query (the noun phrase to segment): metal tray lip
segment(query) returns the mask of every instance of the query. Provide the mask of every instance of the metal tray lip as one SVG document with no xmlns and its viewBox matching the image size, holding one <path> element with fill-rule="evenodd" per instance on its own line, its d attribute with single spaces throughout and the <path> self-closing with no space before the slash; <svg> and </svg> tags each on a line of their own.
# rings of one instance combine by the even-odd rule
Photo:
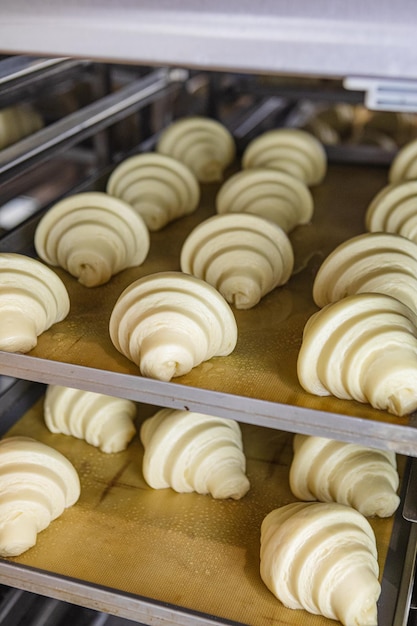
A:
<svg viewBox="0 0 417 626">
<path fill-rule="evenodd" d="M 0 583 L 33 592 L 67 602 L 106 612 L 133 620 L 141 619 L 140 623 L 163 626 L 170 619 L 169 623 L 181 626 L 212 626 L 220 624 L 235 626 L 245 626 L 245 623 L 218 617 L 165 602 L 121 590 L 59 574 L 55 574 L 32 566 L 16 563 L 0 558 Z M 54 593 L 45 593 L 50 590 Z M 177 618 L 172 620 L 173 615 Z"/>
<path fill-rule="evenodd" d="M 390 449 L 409 456 L 417 456 L 417 427 L 379 422 L 368 419 L 275 402 L 181 384 L 174 382 L 165 382 L 141 376 L 109 371 L 85 366 L 58 362 L 28 355 L 11 353 L 0 351 L 0 373 L 35 382 L 57 384 L 123 397 L 153 405 L 194 411 L 209 414 L 214 413 L 220 416 L 235 419 L 240 422 L 254 424 L 259 426 L 322 436 L 329 436 L 329 431 L 332 438 L 360 443 L 383 449 Z"/>
<path fill-rule="evenodd" d="M 170 615 L 170 623 L 176 626 L 213 626 L 220 624 L 231 626 L 247 626 L 247 623 L 223 618 L 141 595 L 62 574 L 57 574 L 34 566 L 22 564 L 9 559 L 0 557 L 0 583 L 90 608 L 121 616 L 148 625 L 165 626 Z M 411 588 L 414 582 L 415 569 L 414 564 L 417 547 L 417 522 L 411 522 L 403 515 L 403 501 L 410 489 L 410 472 L 412 465 L 417 462 L 409 457 L 404 464 L 399 492 L 401 503 L 394 515 L 389 547 L 385 558 L 381 581 L 381 595 L 378 601 L 378 626 L 402 626 L 404 617 L 410 607 L 411 597 Z M 11 385 L 0 397 L 0 423 L 9 411 L 16 420 L 23 416 L 24 412 L 38 401 L 44 390 L 44 385 L 17 378 L 15 385 Z M 9 402 L 7 408 L 1 399 L 8 395 L 21 398 L 22 401 L 18 407 Z"/>
</svg>

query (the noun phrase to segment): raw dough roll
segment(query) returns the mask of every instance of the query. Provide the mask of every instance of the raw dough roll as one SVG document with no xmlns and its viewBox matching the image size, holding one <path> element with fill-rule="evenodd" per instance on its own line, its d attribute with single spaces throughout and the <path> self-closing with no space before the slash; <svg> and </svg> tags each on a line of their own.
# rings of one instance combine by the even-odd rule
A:
<svg viewBox="0 0 417 626">
<path fill-rule="evenodd" d="M 156 147 L 157 152 L 170 156 L 182 162 L 193 171 L 198 180 L 204 183 L 217 181 L 223 179 L 224 169 L 234 161 L 236 149 L 233 137 L 223 124 L 213 119 L 200 116 L 192 116 L 174 121 L 162 132 Z"/>
<path fill-rule="evenodd" d="M 69 295 L 63 282 L 52 270 L 39 261 L 24 255 L 13 253 L 0 253 L 0 349 L 9 352 L 17 352 L 26 353 L 37 345 L 37 337 L 54 324 L 61 321 L 68 315 L 70 308 Z"/>
<path fill-rule="evenodd" d="M 20 104 L 0 109 L 0 150 L 9 146 L 29 135 L 41 129 L 44 124 L 41 116 L 30 104 Z"/>
<path fill-rule="evenodd" d="M 322 307 L 343 297 L 357 293 L 382 293 L 396 298 L 405 304 L 417 314 L 417 244 L 399 235 L 377 232 L 379 233 L 365 233 L 347 240 L 334 249 L 323 262 L 316 275 L 313 286 L 313 298 L 318 307 Z"/>
<path fill-rule="evenodd" d="M 234 350 L 237 340 L 237 325 L 231 308 L 219 292 L 207 283 L 190 275 L 175 271 L 168 271 L 148 275 L 134 282 L 123 291 L 113 309 L 110 320 L 109 329 L 111 339 L 115 347 L 128 358 L 139 366 L 142 375 L 167 381 L 187 373 L 195 366 L 215 356 L 226 356 Z"/>
<path fill-rule="evenodd" d="M 250 142 L 243 153 L 242 164 L 243 169 L 254 168 L 267 168 L 285 172 L 304 182 L 308 186 L 316 185 L 324 179 L 327 169 L 327 157 L 323 145 L 312 135 L 304 130 L 293 128 L 280 128 L 265 132 Z"/>
<path fill-rule="evenodd" d="M 381 592 L 375 535 L 367 519 L 355 509 L 336 503 L 303 503 L 290 503 L 270 512 L 264 519 L 261 526 L 260 570 L 261 578 L 270 591 L 289 609 L 301 609 L 339 621 L 345 626 L 377 626 L 377 601 Z"/>
<path fill-rule="evenodd" d="M 314 208 L 313 198 L 309 189 L 304 182 L 284 172 L 267 169 L 254 168 L 241 171 L 229 178 L 221 187 L 216 197 L 216 209 L 218 214 L 229 213 L 247 213 L 261 216 L 272 221 L 282 228 L 287 233 L 293 230 L 297 225 L 309 223 L 312 217 Z"/>
<path fill-rule="evenodd" d="M 165 155 L 152 153 L 145 153 L 128 158 L 115 168 L 107 183 L 107 192 L 112 196 L 122 199 L 133 207 L 143 218 L 149 230 L 155 231 L 159 230 L 172 221 L 192 212 L 197 208 L 200 197 L 200 190 L 198 181 L 190 169 L 179 161 Z"/>
<path fill-rule="evenodd" d="M 305 326 L 297 363 L 298 381 L 307 392 L 320 396 L 333 395 L 339 398 L 353 399 L 400 416 L 417 410 L 417 318 L 409 308 L 391 296 L 374 293 L 350 295 L 335 303 L 329 304 L 309 318 Z"/>
<path fill-rule="evenodd" d="M 368 231 L 375 232 L 379 231 L 399 234 L 417 244 L 417 181 L 406 181 L 398 184 L 386 185 L 374 198 L 368 207 L 365 217 L 365 224 Z"/>
<path fill-rule="evenodd" d="M 85 192 L 68 197 L 55 204 L 41 219 L 36 229 L 34 242 L 37 253 L 48 264 L 61 267 L 67 271 L 86 287 L 95 287 L 106 283 L 115 274 L 127 268 L 141 265 L 147 256 L 150 244 L 149 232 L 144 221 L 133 208 L 121 200 L 101 192 Z"/>
<path fill-rule="evenodd" d="M 211 217 L 198 225 L 187 237 L 182 247 L 180 261 L 182 271 L 193 275 L 206 281 L 215 287 L 229 303 L 240 309 L 249 309 L 256 305 L 264 295 L 287 282 L 291 275 L 294 263 L 294 257 L 291 244 L 286 234 L 279 226 L 258 216 L 246 214 L 225 214 Z"/>
<path fill-rule="evenodd" d="M 89 391 L 80 390 L 57 385 L 49 385 L 45 394 L 44 407 L 44 418 L 47 428 L 54 433 L 60 433 L 82 439 L 106 453 L 113 453 L 125 450 L 136 432 L 134 421 L 136 414 L 136 406 L 134 402 L 127 399 L 119 398 Z"/>
<path fill-rule="evenodd" d="M 414 139 L 402 147 L 398 152 L 391 164 L 388 175 L 389 182 L 394 184 L 409 180 L 413 180 L 417 179 L 417 139 Z"/>
<path fill-rule="evenodd" d="M 212 495 L 214 499 L 240 499 L 246 494 L 250 486 L 246 474 L 246 459 L 244 454 L 240 427 L 236 421 L 183 410 L 162 409 L 142 424 L 140 435 L 145 451 L 143 461 L 143 473 L 146 481 L 153 489 L 171 488 L 180 493 L 193 492 Z"/>
<path fill-rule="evenodd" d="M 49 446 L 28 437 L 8 437 L 0 441 L 0 556 L 6 557 L 19 555 L 36 544 L 38 533 L 45 529 L 49 524 L 77 501 L 80 495 L 80 484 L 78 474 L 69 460 L 60 453 Z"/>
<path fill-rule="evenodd" d="M 395 512 L 401 500 L 397 494 L 399 482 L 395 452 L 374 449 L 359 444 L 337 441 L 322 437 L 296 434 L 293 441 L 294 455 L 290 469 L 290 488 L 295 497 L 303 501 L 317 500 L 324 502 L 337 502 L 354 508 L 366 516 L 390 517 Z"/>
</svg>

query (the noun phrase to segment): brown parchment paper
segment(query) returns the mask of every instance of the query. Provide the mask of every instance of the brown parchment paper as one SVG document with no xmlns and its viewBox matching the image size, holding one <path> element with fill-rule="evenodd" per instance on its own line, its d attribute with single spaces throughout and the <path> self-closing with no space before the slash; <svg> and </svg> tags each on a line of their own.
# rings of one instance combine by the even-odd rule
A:
<svg viewBox="0 0 417 626">
<path fill-rule="evenodd" d="M 209 496 L 176 493 L 170 489 L 153 490 L 146 485 L 141 470 L 143 450 L 137 435 L 126 451 L 107 456 L 85 442 L 68 436 L 49 433 L 43 422 L 43 397 L 14 425 L 7 435 L 24 435 L 33 437 L 55 448 L 68 457 L 78 471 L 81 482 L 81 496 L 78 502 L 38 535 L 37 545 L 20 556 L 8 560 L 57 574 L 143 596 L 252 626 L 293 625 L 324 626 L 335 622 L 305 612 L 286 609 L 265 587 L 259 575 L 259 543 L 261 522 L 265 515 L 275 508 L 295 500 L 289 489 L 288 476 L 292 455 L 292 436 L 287 433 L 245 424 L 241 425 L 247 462 L 247 473 L 252 485 L 249 493 L 239 501 L 217 501 Z M 392 530 L 392 519 L 369 519 L 376 534 L 380 565 L 382 573 Z M 138 405 L 138 429 L 142 420 L 154 412 L 154 407 Z"/>
<path fill-rule="evenodd" d="M 367 206 L 376 193 L 387 183 L 386 169 L 348 165 L 331 165 L 323 183 L 312 190 L 315 208 L 311 224 L 299 226 L 290 234 L 295 256 L 294 273 L 287 285 L 276 289 L 251 310 L 241 311 L 234 309 L 239 335 L 236 349 L 228 357 L 218 357 L 203 363 L 184 376 L 172 380 L 177 384 L 234 394 L 391 423 L 408 424 L 408 417 L 399 418 L 354 401 L 339 400 L 331 397 L 321 398 L 305 393 L 297 381 L 296 364 L 304 323 L 316 309 L 311 295 L 314 276 L 327 254 L 343 241 L 364 231 L 364 217 Z M 53 268 L 66 284 L 71 299 L 71 311 L 67 318 L 39 336 L 37 347 L 29 354 L 41 358 L 140 376 L 138 367 L 117 351 L 109 338 L 108 325 L 111 313 L 117 299 L 125 287 L 141 276 L 159 271 L 180 269 L 180 252 L 183 241 L 194 226 L 215 213 L 215 197 L 220 185 L 203 185 L 200 205 L 196 212 L 172 223 L 159 232 L 151 233 L 151 248 L 147 259 L 141 267 L 126 270 L 113 277 L 108 284 L 91 289 L 79 285 L 75 278 L 59 268 Z"/>
</svg>

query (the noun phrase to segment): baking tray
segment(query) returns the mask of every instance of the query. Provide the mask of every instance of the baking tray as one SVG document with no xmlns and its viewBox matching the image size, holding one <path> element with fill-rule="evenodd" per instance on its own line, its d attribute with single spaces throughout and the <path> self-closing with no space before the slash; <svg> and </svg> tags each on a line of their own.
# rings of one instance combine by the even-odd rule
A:
<svg viewBox="0 0 417 626">
<path fill-rule="evenodd" d="M 251 490 L 239 501 L 217 501 L 209 496 L 175 493 L 172 489 L 153 490 L 146 485 L 141 472 L 143 449 L 137 435 L 126 451 L 107 455 L 83 441 L 69 436 L 50 433 L 43 422 L 43 385 L 34 385 L 35 392 L 24 392 L 25 403 L 32 396 L 33 402 L 5 434 L 31 436 L 60 451 L 73 463 L 80 476 L 81 494 L 79 501 L 39 535 L 36 546 L 18 557 L 0 560 L 0 582 L 119 615 L 148 624 L 190 624 L 238 623 L 254 626 L 270 626 L 276 624 L 323 626 L 335 622 L 303 612 L 287 609 L 264 587 L 259 572 L 260 523 L 268 511 L 295 500 L 288 486 L 288 476 L 292 455 L 292 435 L 275 429 L 268 429 L 249 424 L 241 424 Z M 400 514 L 388 519 L 369 519 L 376 535 L 384 594 L 380 603 L 380 626 L 392 624 L 391 618 L 395 606 L 398 580 L 392 568 L 395 563 L 403 568 L 403 543 L 408 531 L 393 532 L 399 522 L 406 524 Z M 155 407 L 138 404 L 137 425 L 155 411 Z M 400 473 L 404 472 L 404 459 L 399 457 Z"/>
<path fill-rule="evenodd" d="M 234 310 L 239 334 L 236 350 L 228 357 L 216 357 L 194 368 L 191 372 L 168 383 L 142 377 L 137 366 L 116 351 L 109 338 L 108 325 L 112 308 L 123 289 L 138 277 L 162 270 L 179 270 L 179 257 L 183 241 L 194 226 L 215 212 L 215 201 L 218 185 L 203 185 L 201 204 L 195 213 L 174 222 L 159 232 L 151 233 L 150 253 L 142 266 L 126 270 L 113 277 L 106 285 L 92 289 L 85 288 L 61 268 L 54 268 L 66 285 L 71 299 L 71 311 L 67 318 L 42 334 L 35 349 L 26 355 L 0 353 L 0 373 L 39 382 L 51 382 L 109 393 L 156 405 L 190 409 L 234 418 L 240 421 L 289 431 L 331 436 L 343 440 L 357 441 L 382 448 L 389 448 L 408 455 L 417 456 L 417 433 L 414 416 L 396 417 L 358 402 L 318 397 L 304 392 L 298 383 L 296 365 L 304 324 L 316 308 L 311 296 L 314 277 L 323 259 L 341 242 L 364 231 L 364 213 L 373 196 L 388 182 L 386 168 L 331 164 L 324 182 L 312 190 L 316 210 L 311 224 L 299 226 L 290 234 L 295 256 L 295 270 L 288 284 L 267 295 L 255 308 L 245 311 Z M 0 241 L 0 250 L 20 252 L 34 255 L 33 236 L 39 216 Z M 106 180 L 100 179 L 93 188 L 102 189 Z"/>
</svg>

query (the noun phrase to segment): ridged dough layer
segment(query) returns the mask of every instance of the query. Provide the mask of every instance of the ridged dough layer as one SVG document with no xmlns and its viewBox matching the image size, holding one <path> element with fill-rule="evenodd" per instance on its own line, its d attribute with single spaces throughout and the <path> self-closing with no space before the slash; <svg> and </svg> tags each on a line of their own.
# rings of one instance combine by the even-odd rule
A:
<svg viewBox="0 0 417 626">
<path fill-rule="evenodd" d="M 68 293 L 64 284 L 54 271 L 39 261 L 24 255 L 13 253 L 0 253 L 0 351 L 27 353 L 37 345 L 37 338 L 54 324 L 63 320 L 68 315 L 70 308 L 70 302 Z"/>
<path fill-rule="evenodd" d="M 309 318 L 304 328 L 302 344 L 298 355 L 297 370 L 299 382 L 307 392 L 320 396 L 333 395 L 339 398 L 356 400 L 401 416 L 417 410 L 417 317 L 409 308 L 391 296 L 374 293 L 365 293 L 349 296 L 326 306 Z"/>
<path fill-rule="evenodd" d="M 185 240 L 181 250 L 180 263 L 182 271 L 193 275 L 206 281 L 216 288 L 229 303 L 240 309 L 249 309 L 256 305 L 264 295 L 287 282 L 291 275 L 294 263 L 294 256 L 291 244 L 285 232 L 277 225 L 258 216 L 241 214 L 226 214 L 213 216 L 196 226 Z"/>
<path fill-rule="evenodd" d="M 41 129 L 44 124 L 42 117 L 30 104 L 18 104 L 12 106 L 0 109 L 0 150 L 1 150 L 13 144 L 27 136 Z"/>
<path fill-rule="evenodd" d="M 399 507 L 400 499 L 397 493 L 399 482 L 395 452 L 391 451 L 379 450 L 358 444 L 338 441 L 322 437 L 296 434 L 293 441 L 294 454 L 290 469 L 290 488 L 295 497 L 304 501 L 318 500 L 322 502 L 337 502 L 356 509 L 365 516 L 390 517 Z"/>
<path fill-rule="evenodd" d="M 231 176 L 221 187 L 216 197 L 216 209 L 218 214 L 229 213 L 244 213 L 257 215 L 270 220 L 278 225 L 287 233 L 293 230 L 297 225 L 309 223 L 312 217 L 314 208 L 313 198 L 309 189 L 304 182 L 285 172 L 256 167 L 251 169 L 245 169 Z"/>
<path fill-rule="evenodd" d="M 0 440 L 0 556 L 6 557 L 19 555 L 36 544 L 38 534 L 63 513 L 66 508 L 74 505 L 80 495 L 80 484 L 77 472 L 69 460 L 59 452 L 49 446 L 28 437 L 8 437 Z"/>
<path fill-rule="evenodd" d="M 339 621 L 345 626 L 377 626 L 377 601 L 381 593 L 375 536 L 369 523 L 363 515 L 354 509 L 337 503 L 310 503 L 301 502 L 286 505 L 272 511 L 264 518 L 261 528 L 260 569 L 261 578 L 270 591 L 288 608 L 301 609 Z"/>
<path fill-rule="evenodd" d="M 49 385 L 45 394 L 44 407 L 44 418 L 47 428 L 54 433 L 60 433 L 82 439 L 106 453 L 115 453 L 126 449 L 136 432 L 135 426 L 133 421 L 136 416 L 136 406 L 134 402 L 127 399 L 119 398 L 103 394 L 55 385 Z"/>
<path fill-rule="evenodd" d="M 144 220 L 149 230 L 155 231 L 159 230 L 172 221 L 196 210 L 200 197 L 200 190 L 198 181 L 192 171 L 185 165 L 179 161 L 166 155 L 151 153 L 145 153 L 128 158 L 115 168 L 110 177 L 107 184 L 107 192 L 112 196 L 122 199 L 134 208 Z"/>
<path fill-rule="evenodd" d="M 395 184 L 387 185 L 372 200 L 367 209 L 365 217 L 365 224 L 368 231 L 375 232 L 382 232 L 395 233 L 413 241 L 417 245 L 417 181 L 405 181 Z"/>
<path fill-rule="evenodd" d="M 250 485 L 245 473 L 246 469 L 246 459 L 244 454 L 240 427 L 236 421 L 189 411 L 169 409 L 162 409 L 142 424 L 140 435 L 145 451 L 143 461 L 143 473 L 146 481 L 153 489 L 171 488 L 180 493 L 193 492 L 212 495 L 215 499 L 240 499 L 247 493 Z"/>
<path fill-rule="evenodd" d="M 223 124 L 216 120 L 201 116 L 192 116 L 174 120 L 161 134 L 156 147 L 157 152 L 170 156 L 184 163 L 195 175 L 199 181 L 204 183 L 218 181 L 223 178 L 224 170 L 234 161 L 236 150 L 233 137 Z"/>
<path fill-rule="evenodd" d="M 101 192 L 85 192 L 64 198 L 49 209 L 40 221 L 36 229 L 34 242 L 37 253 L 48 264 L 61 267 L 67 271 L 86 287 L 95 287 L 106 283 L 115 274 L 127 268 L 141 265 L 146 258 L 150 247 L 149 232 L 144 221 L 133 208 L 121 200 Z"/>
<path fill-rule="evenodd" d="M 243 169 L 254 168 L 267 168 L 285 172 L 303 181 L 306 185 L 311 186 L 322 182 L 327 171 L 327 157 L 323 145 L 311 134 L 306 131 L 295 128 L 280 128 L 265 132 L 251 141 L 243 153 L 242 164 Z"/>
<path fill-rule="evenodd" d="M 215 356 L 226 356 L 234 350 L 237 340 L 237 324 L 230 306 L 217 290 L 204 281 L 181 272 L 168 271 L 149 275 L 135 281 L 122 292 L 113 309 L 109 325 L 110 336 L 115 348 L 139 366 L 141 373 L 145 376 L 167 381 L 174 377 L 188 373 L 192 368 Z"/>
<path fill-rule="evenodd" d="M 313 298 L 317 306 L 321 307 L 345 297 L 357 293 L 382 293 L 396 298 L 409 307 L 417 314 L 417 244 L 399 235 L 378 232 L 361 234 L 345 241 L 332 251 L 323 262 L 316 275 L 313 286 Z"/>
</svg>

